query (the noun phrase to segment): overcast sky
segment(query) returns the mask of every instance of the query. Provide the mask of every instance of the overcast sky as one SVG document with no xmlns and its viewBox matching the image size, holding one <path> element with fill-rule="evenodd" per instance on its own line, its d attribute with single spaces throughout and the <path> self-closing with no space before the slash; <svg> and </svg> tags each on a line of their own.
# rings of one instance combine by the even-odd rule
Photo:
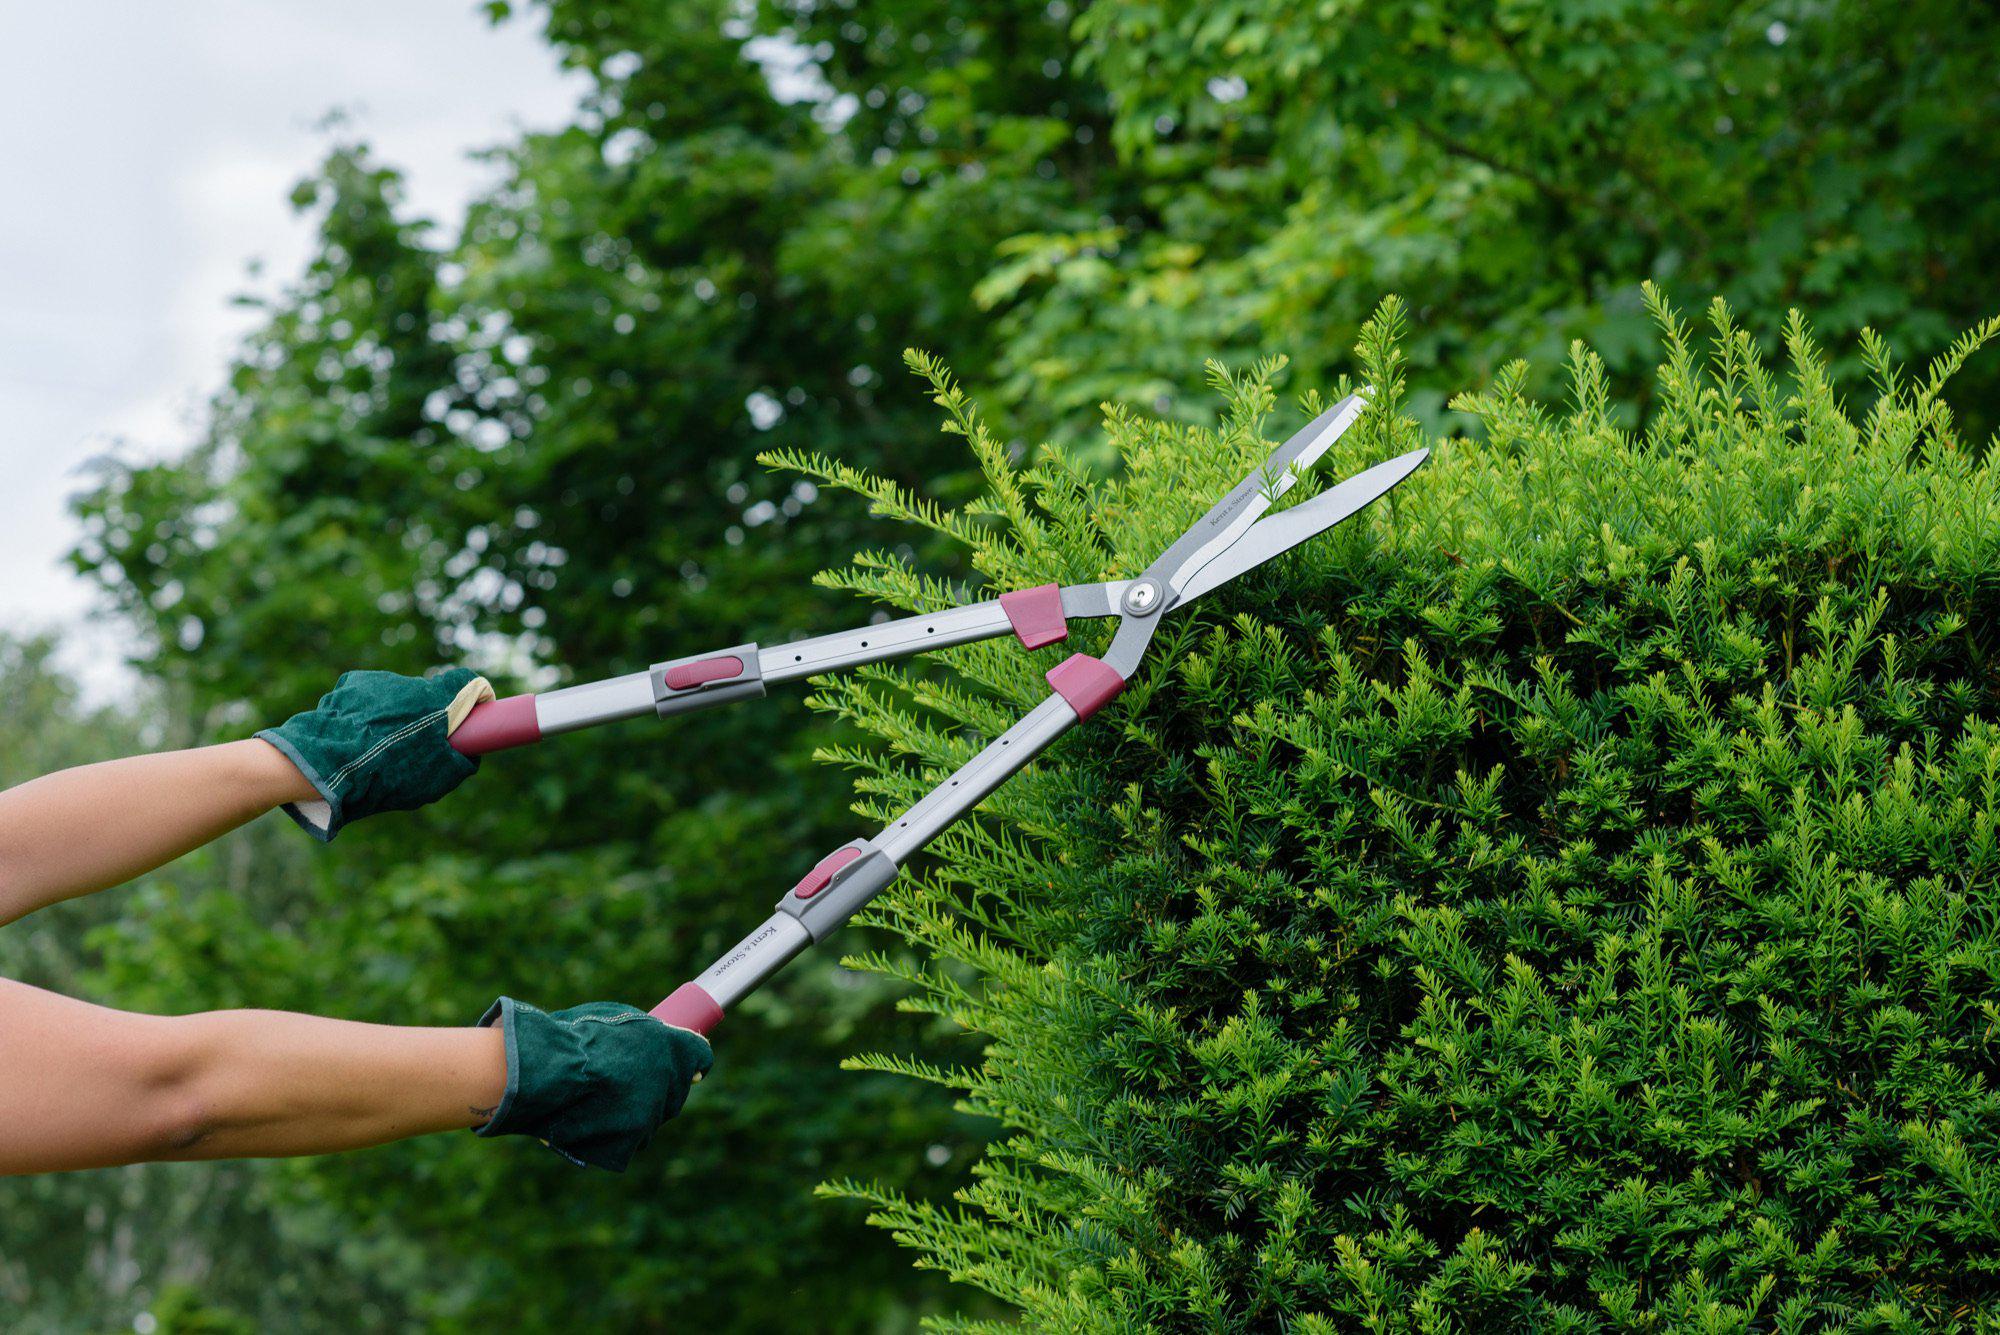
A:
<svg viewBox="0 0 2000 1335">
<path fill-rule="evenodd" d="M 414 206 L 448 222 L 487 176 L 467 152 L 566 119 L 583 89 L 582 76 L 562 73 L 530 21 L 490 28 L 471 0 L 181 0 L 167 5 L 128 0 L 0 1 L 0 629 L 57 626 L 101 651 L 102 635 L 77 635 L 90 593 L 58 566 L 74 532 L 64 504 L 80 463 L 121 438 L 149 452 L 169 451 L 190 438 L 189 420 L 216 385 L 249 315 L 228 305 L 234 293 L 270 289 L 302 264 L 311 237 L 285 199 L 331 144 L 322 122 L 335 109 L 391 163 L 405 169 Z M 263 260 L 265 277 L 248 279 L 250 261 Z"/>
</svg>

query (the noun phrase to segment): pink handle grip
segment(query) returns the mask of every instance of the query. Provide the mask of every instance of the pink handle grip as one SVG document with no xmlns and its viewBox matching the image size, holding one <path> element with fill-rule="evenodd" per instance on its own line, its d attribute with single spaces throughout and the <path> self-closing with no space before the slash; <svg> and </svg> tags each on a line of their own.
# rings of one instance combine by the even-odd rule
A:
<svg viewBox="0 0 2000 1335">
<path fill-rule="evenodd" d="M 706 1035 L 722 1020 L 724 1011 L 708 992 L 693 982 L 685 983 L 650 1012 L 654 1017 L 669 1025 Z"/>
<path fill-rule="evenodd" d="M 475 706 L 458 728 L 450 734 L 449 741 L 453 748 L 467 756 L 477 756 L 539 741 L 542 736 L 536 710 L 536 696 L 529 694 L 505 698 Z"/>
</svg>

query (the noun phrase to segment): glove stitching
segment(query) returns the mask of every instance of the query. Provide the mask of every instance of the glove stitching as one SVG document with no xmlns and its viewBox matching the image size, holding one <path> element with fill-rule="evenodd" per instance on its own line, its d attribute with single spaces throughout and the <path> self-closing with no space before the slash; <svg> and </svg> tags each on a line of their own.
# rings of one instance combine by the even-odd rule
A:
<svg viewBox="0 0 2000 1335">
<path fill-rule="evenodd" d="M 448 711 L 439 710 L 415 720 L 379 742 L 369 750 L 338 771 L 332 781 L 335 785 L 366 764 L 384 750 L 413 733 L 421 730 Z"/>
<path fill-rule="evenodd" d="M 422 730 L 436 720 L 445 716 L 448 711 L 441 709 L 413 721 L 397 732 L 385 738 L 369 750 L 338 771 L 329 782 L 329 787 L 336 787 L 353 772 L 365 765 L 383 751 L 411 734 Z"/>
</svg>

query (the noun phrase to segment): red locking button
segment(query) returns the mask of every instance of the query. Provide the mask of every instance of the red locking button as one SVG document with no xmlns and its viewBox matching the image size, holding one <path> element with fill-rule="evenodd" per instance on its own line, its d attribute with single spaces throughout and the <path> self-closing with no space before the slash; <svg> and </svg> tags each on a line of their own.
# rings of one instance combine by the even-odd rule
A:
<svg viewBox="0 0 2000 1335">
<path fill-rule="evenodd" d="M 850 847 L 843 847 L 826 856 L 793 887 L 792 893 L 799 899 L 809 899 L 825 888 L 840 869 L 863 856 L 862 850 Z"/>
<path fill-rule="evenodd" d="M 672 690 L 687 690 L 720 680 L 724 680 L 741 675 L 744 669 L 743 660 L 734 656 L 724 656 L 678 665 L 668 669 L 664 675 L 665 684 Z"/>
</svg>

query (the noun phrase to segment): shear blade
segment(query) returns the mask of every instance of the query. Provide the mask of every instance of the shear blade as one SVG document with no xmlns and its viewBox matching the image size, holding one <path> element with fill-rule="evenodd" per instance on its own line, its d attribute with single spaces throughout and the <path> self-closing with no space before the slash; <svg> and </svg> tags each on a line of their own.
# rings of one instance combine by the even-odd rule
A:
<svg viewBox="0 0 2000 1335">
<path fill-rule="evenodd" d="M 1322 415 L 1313 425 L 1318 428 L 1285 467 L 1269 494 L 1265 508 L 1288 491 L 1304 471 L 1312 467 L 1360 416 L 1367 405 L 1368 390 L 1364 389 L 1346 398 Z"/>
<path fill-rule="evenodd" d="M 1173 590 L 1180 590 L 1206 566 L 1236 544 L 1277 498 L 1286 492 L 1304 469 L 1311 467 L 1360 416 L 1366 405 L 1365 392 L 1348 396 L 1318 416 L 1276 449 L 1257 469 L 1244 478 L 1154 563 L 1148 573 L 1164 580 Z"/>
<path fill-rule="evenodd" d="M 1398 485 L 1429 458 L 1429 448 L 1421 448 L 1372 467 L 1345 480 L 1315 498 L 1278 515 L 1265 518 L 1248 527 L 1234 543 L 1189 577 L 1172 606 L 1181 606 L 1224 583 L 1288 551 L 1349 518 Z"/>
</svg>

